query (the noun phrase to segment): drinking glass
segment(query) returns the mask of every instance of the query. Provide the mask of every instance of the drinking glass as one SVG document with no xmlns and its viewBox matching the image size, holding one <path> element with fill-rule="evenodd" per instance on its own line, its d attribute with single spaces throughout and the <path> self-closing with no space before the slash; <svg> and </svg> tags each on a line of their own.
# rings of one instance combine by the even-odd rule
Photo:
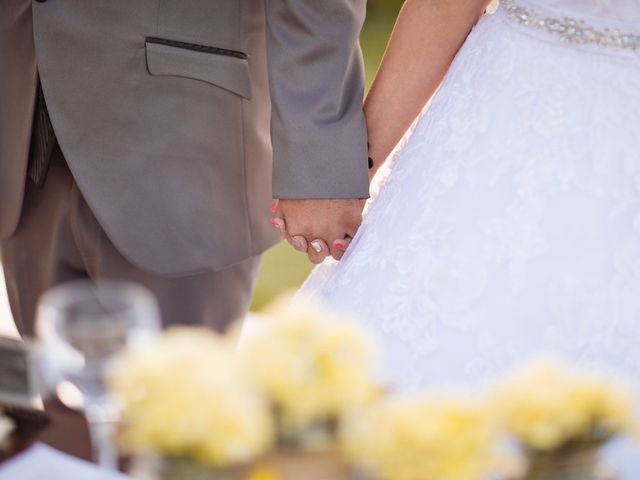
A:
<svg viewBox="0 0 640 480">
<path fill-rule="evenodd" d="M 63 284 L 45 293 L 40 302 L 37 313 L 36 333 L 42 375 L 47 386 L 54 390 L 66 382 L 72 384 L 82 396 L 83 409 L 89 425 L 95 460 L 101 468 L 117 471 L 118 457 L 113 438 L 119 419 L 119 411 L 117 402 L 106 388 L 105 381 L 111 361 L 123 348 L 146 342 L 160 332 L 160 316 L 157 304 L 152 294 L 140 285 L 116 280 L 94 282 L 82 280 Z"/>
</svg>

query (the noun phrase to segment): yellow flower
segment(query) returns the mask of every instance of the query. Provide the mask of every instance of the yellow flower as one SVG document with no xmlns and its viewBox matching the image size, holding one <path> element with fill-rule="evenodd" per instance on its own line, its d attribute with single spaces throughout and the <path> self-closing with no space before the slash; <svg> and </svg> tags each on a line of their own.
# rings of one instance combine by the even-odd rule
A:
<svg viewBox="0 0 640 480">
<path fill-rule="evenodd" d="M 483 478 L 497 467 L 498 459 L 495 450 L 498 433 L 491 411 L 484 403 L 467 396 L 452 394 L 442 394 L 435 396 L 401 396 L 389 399 L 373 405 L 358 416 L 352 416 L 344 428 L 342 434 L 346 450 L 356 461 L 360 461 L 382 480 L 471 480 Z"/>
<path fill-rule="evenodd" d="M 562 362 L 551 359 L 541 359 L 518 369 L 497 386 L 494 395 L 494 402 L 497 413 L 501 416 L 505 427 L 511 432 L 528 448 L 536 450 L 554 450 L 569 442 L 578 441 L 602 440 L 631 428 L 633 423 L 634 398 L 631 391 L 611 379 L 595 374 L 577 370 Z"/>
<path fill-rule="evenodd" d="M 156 341 L 144 347 L 123 353 L 112 368 L 110 382 L 113 392 L 122 400 L 124 429 L 122 438 L 125 448 L 135 452 L 153 451 L 167 456 L 190 457 L 212 466 L 222 466 L 248 461 L 269 448 L 272 438 L 271 418 L 266 403 L 244 376 L 233 345 L 206 329 L 181 327 L 170 330 Z"/>
<path fill-rule="evenodd" d="M 268 310 L 264 328 L 246 340 L 242 349 L 249 373 L 263 389 L 281 414 L 284 424 L 293 429 L 302 428 L 316 422 L 335 418 L 345 411 L 361 403 L 372 395 L 373 389 L 372 375 L 374 354 L 371 341 L 364 331 L 342 318 L 307 299 L 287 300 L 278 302 Z"/>
</svg>

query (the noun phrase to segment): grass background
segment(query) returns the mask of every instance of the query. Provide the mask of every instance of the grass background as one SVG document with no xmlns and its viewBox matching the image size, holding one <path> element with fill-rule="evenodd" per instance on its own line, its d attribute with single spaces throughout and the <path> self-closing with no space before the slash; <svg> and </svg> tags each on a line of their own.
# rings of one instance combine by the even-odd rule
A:
<svg viewBox="0 0 640 480">
<path fill-rule="evenodd" d="M 261 271 L 259 276 L 252 309 L 259 310 L 281 292 L 298 287 L 310 273 L 313 266 L 305 256 L 295 251 L 287 243 L 281 243 L 265 254 Z M 364 55 L 367 80 L 367 86 L 369 86 L 383 55 L 386 44 L 396 18 L 400 2 L 395 0 L 379 0 L 369 3 L 367 18 L 361 34 L 361 43 Z"/>
</svg>

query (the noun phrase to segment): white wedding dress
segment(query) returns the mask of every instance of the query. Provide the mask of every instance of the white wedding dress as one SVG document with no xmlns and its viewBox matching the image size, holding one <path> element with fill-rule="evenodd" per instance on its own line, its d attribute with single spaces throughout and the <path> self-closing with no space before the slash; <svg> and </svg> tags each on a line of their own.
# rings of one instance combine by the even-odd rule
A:
<svg viewBox="0 0 640 480">
<path fill-rule="evenodd" d="M 603 365 L 640 384 L 640 0 L 504 0 L 495 14 L 483 16 L 463 45 L 440 88 L 381 176 L 360 230 L 342 262 L 327 261 L 314 272 L 302 290 L 356 316 L 378 335 L 383 350 L 388 380 L 402 387 L 433 387 L 444 384 L 476 385 L 541 352 L 553 352 L 581 363 Z M 612 445 L 607 459 L 623 470 L 623 479 L 640 480 L 640 449 L 625 441 Z"/>
</svg>

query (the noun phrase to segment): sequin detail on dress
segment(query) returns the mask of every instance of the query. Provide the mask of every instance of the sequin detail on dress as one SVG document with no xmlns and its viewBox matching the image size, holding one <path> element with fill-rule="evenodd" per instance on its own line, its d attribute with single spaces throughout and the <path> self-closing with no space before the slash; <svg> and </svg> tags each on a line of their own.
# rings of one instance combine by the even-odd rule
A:
<svg viewBox="0 0 640 480">
<path fill-rule="evenodd" d="M 640 34 L 621 31 L 614 27 L 597 28 L 580 19 L 565 16 L 561 17 L 549 16 L 545 13 L 513 0 L 501 0 L 501 6 L 505 14 L 513 21 L 523 26 L 545 32 L 573 45 L 590 45 L 608 49 L 619 49 L 636 51 L 640 50 Z"/>
</svg>

